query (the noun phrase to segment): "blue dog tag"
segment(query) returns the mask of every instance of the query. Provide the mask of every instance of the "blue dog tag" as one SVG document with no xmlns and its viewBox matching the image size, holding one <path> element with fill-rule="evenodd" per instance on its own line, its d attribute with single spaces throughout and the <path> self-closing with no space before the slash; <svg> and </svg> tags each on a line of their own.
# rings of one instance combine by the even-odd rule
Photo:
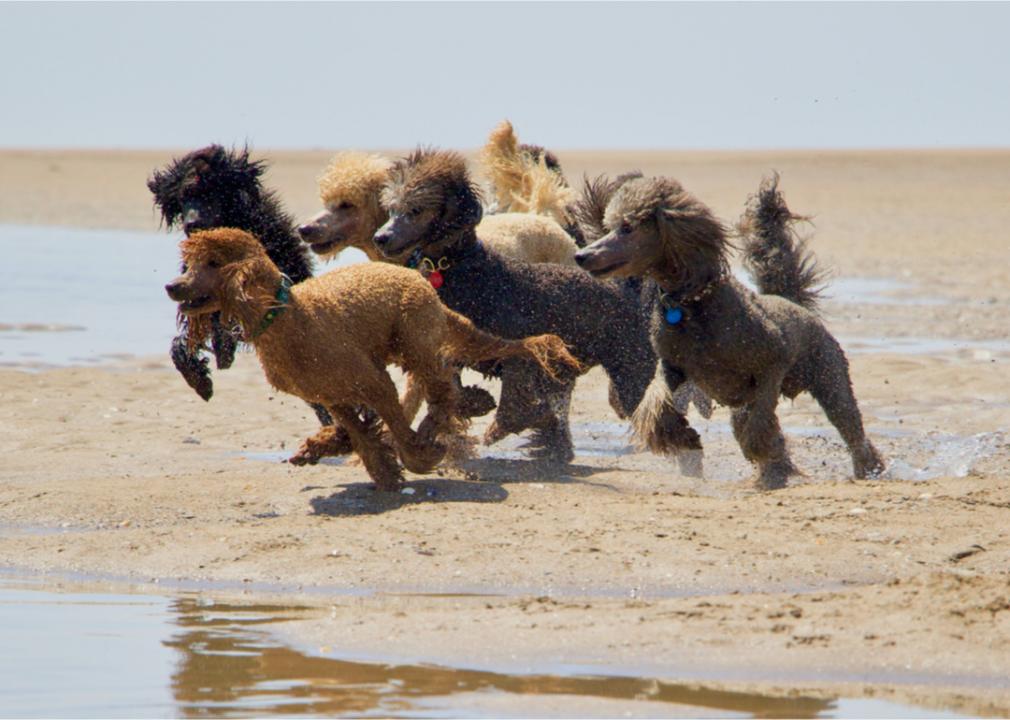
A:
<svg viewBox="0 0 1010 720">
<path fill-rule="evenodd" d="M 679 307 L 666 308 L 665 315 L 665 319 L 668 324 L 675 325 L 679 323 L 683 318 L 683 310 Z"/>
</svg>

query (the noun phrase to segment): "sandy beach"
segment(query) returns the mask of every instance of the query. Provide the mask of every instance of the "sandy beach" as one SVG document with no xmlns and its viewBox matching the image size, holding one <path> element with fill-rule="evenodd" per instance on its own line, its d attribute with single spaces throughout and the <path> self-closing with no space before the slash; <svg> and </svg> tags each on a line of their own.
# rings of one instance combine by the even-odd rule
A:
<svg viewBox="0 0 1010 720">
<path fill-rule="evenodd" d="M 766 173 L 777 170 L 792 210 L 813 216 L 812 249 L 835 276 L 824 317 L 849 354 L 853 381 L 869 433 L 892 464 L 889 478 L 852 482 L 845 446 L 809 396 L 779 403 L 779 416 L 802 476 L 779 492 L 754 492 L 749 469 L 731 436 L 725 407 L 707 421 L 692 415 L 706 448 L 707 478 L 682 478 L 672 462 L 633 449 L 624 424 L 609 409 L 605 376 L 597 369 L 580 380 L 572 408 L 577 459 L 565 469 L 525 460 L 514 439 L 457 467 L 407 479 L 412 494 L 377 494 L 355 462 L 335 462 L 300 468 L 281 462 L 317 424 L 303 402 L 270 389 L 253 354 L 243 353 L 229 371 L 215 372 L 215 397 L 207 404 L 188 389 L 165 354 L 122 357 L 95 365 L 37 368 L 9 361 L 0 367 L 0 564 L 19 572 L 144 588 L 206 587 L 223 596 L 282 597 L 320 609 L 278 629 L 297 646 L 325 655 L 503 670 L 582 666 L 775 695 L 874 697 L 967 714 L 1010 715 L 1010 336 L 1006 318 L 1010 307 L 1010 150 L 897 152 L 558 152 L 569 179 L 630 170 L 673 175 L 730 223 Z M 174 152 L 67 151 L 0 151 L 0 224 L 160 232 L 144 180 Z M 256 151 L 272 163 L 264 179 L 297 218 L 317 212 L 315 179 L 333 153 Z M 0 327 L 22 323 L 16 304 L 0 312 Z M 151 277 L 158 288 L 171 277 Z"/>
</svg>

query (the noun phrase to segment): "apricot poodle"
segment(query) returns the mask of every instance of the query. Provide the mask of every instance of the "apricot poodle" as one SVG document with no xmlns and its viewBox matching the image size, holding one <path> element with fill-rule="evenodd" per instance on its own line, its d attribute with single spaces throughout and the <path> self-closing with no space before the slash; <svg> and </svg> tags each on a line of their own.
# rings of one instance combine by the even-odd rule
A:
<svg viewBox="0 0 1010 720">
<path fill-rule="evenodd" d="M 579 366 L 558 337 L 544 335 L 512 342 L 477 330 L 470 321 L 443 306 L 433 288 L 418 273 L 385 263 L 369 263 L 340 269 L 295 285 L 276 268 L 257 239 L 242 230 L 224 228 L 194 233 L 180 244 L 186 271 L 166 286 L 167 294 L 179 304 L 180 315 L 188 319 L 191 345 L 199 346 L 211 328 L 210 315 L 219 311 L 224 321 L 238 325 L 244 341 L 253 345 L 269 382 L 279 390 L 325 407 L 350 437 L 350 443 L 379 489 L 395 489 L 402 480 L 396 453 L 407 469 L 419 473 L 429 472 L 445 455 L 443 440 L 459 429 L 456 407 L 458 395 L 452 380 L 451 362 L 471 363 L 500 358 L 527 358 L 552 375 L 559 366 Z M 415 433 L 405 418 L 386 365 L 396 362 L 418 378 L 430 411 Z M 367 408 L 385 424 L 392 447 L 384 439 L 378 422 L 362 421 L 359 408 Z M 326 426 L 314 439 L 326 445 L 338 429 Z"/>
<path fill-rule="evenodd" d="M 316 254 L 326 258 L 331 257 L 348 247 L 360 248 L 372 261 L 385 259 L 372 243 L 372 236 L 389 218 L 380 201 L 381 190 L 389 180 L 391 161 L 378 155 L 356 152 L 345 152 L 336 155 L 319 180 L 319 193 L 324 209 L 297 229 L 302 238 Z M 511 212 L 487 216 L 480 225 L 483 240 L 501 254 L 533 263 L 547 262 L 574 265 L 574 253 L 578 248 L 565 230 L 549 216 L 527 212 Z M 527 165 L 529 185 L 540 187 L 541 202 L 550 204 L 553 185 L 537 176 L 553 175 L 546 167 Z"/>
</svg>

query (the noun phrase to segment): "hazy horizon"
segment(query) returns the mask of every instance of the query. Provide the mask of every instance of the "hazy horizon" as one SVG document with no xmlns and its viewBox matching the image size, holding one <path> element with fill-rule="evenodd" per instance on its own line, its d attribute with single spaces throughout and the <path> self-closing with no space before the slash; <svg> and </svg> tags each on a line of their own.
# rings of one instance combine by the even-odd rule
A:
<svg viewBox="0 0 1010 720">
<path fill-rule="evenodd" d="M 523 138 L 560 150 L 687 150 L 726 151 L 990 149 L 1010 147 L 1009 43 L 1003 37 L 1010 24 L 1010 5 L 991 3 L 408 3 L 0 3 L 0 74 L 5 110 L 0 116 L 0 149 L 184 149 L 213 142 L 276 150 L 328 150 L 344 147 L 404 149 L 420 143 L 476 149 L 496 122 L 509 117 Z"/>
</svg>

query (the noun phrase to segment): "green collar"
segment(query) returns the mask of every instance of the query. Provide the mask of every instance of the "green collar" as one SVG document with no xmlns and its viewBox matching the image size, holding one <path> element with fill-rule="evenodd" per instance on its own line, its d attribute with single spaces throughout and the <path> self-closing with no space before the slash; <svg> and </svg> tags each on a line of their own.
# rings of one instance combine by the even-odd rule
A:
<svg viewBox="0 0 1010 720">
<path fill-rule="evenodd" d="M 282 275 L 280 284 L 275 295 L 277 303 L 267 311 L 256 330 L 251 334 L 250 339 L 256 339 L 266 331 L 274 321 L 288 306 L 288 302 L 290 298 L 290 289 L 292 285 L 292 281 L 286 275 Z"/>
</svg>

